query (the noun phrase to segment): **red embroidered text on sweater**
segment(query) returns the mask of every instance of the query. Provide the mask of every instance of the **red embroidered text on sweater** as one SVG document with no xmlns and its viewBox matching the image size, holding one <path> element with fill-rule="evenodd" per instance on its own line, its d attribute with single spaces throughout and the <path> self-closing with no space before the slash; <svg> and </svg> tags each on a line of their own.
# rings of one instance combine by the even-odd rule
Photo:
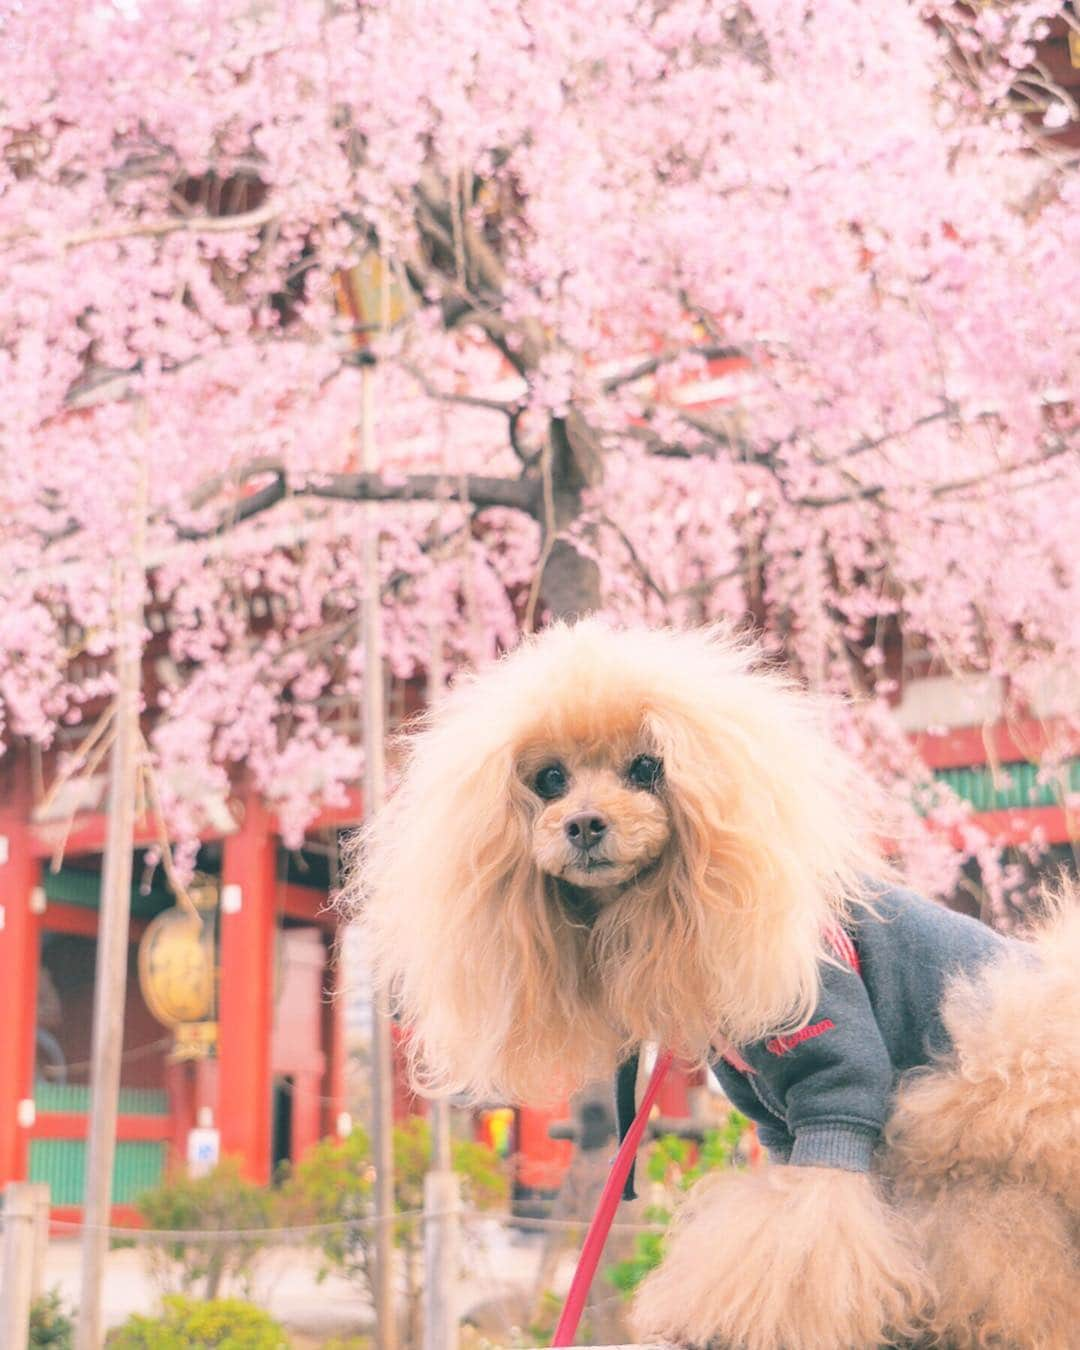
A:
<svg viewBox="0 0 1080 1350">
<path fill-rule="evenodd" d="M 812 1039 L 830 1030 L 834 1029 L 835 1025 L 832 1020 L 826 1018 L 819 1022 L 808 1026 L 792 1034 L 774 1037 L 766 1042 L 766 1048 L 772 1055 L 781 1056 L 807 1040 Z"/>
</svg>

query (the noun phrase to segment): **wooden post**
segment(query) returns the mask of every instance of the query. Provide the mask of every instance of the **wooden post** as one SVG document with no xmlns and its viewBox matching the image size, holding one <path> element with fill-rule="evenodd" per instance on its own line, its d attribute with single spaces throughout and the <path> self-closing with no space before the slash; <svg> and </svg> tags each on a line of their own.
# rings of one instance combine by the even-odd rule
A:
<svg viewBox="0 0 1080 1350">
<path fill-rule="evenodd" d="M 424 1178 L 424 1246 L 425 1268 L 423 1335 L 423 1350 L 456 1350 L 459 1342 L 457 1309 L 455 1294 L 458 1274 L 461 1197 L 460 1180 L 452 1169 L 450 1151 L 449 1104 L 444 1101 L 432 1102 L 433 1167 Z"/>
<path fill-rule="evenodd" d="M 460 1213 L 462 1202 L 460 1180 L 453 1170 L 450 1103 L 443 1098 L 431 1101 L 429 1118 L 432 1137 L 432 1161 L 424 1185 L 424 1242 L 425 1276 L 423 1318 L 423 1350 L 457 1350 L 459 1339 L 458 1315 L 455 1295 L 457 1284 L 460 1236 Z M 442 696 L 444 683 L 443 636 L 441 626 L 437 626 L 432 636 L 427 686 L 428 707 L 434 707 Z"/>
<path fill-rule="evenodd" d="M 339 926 L 327 944 L 324 968 L 324 999 L 322 1007 L 322 1042 L 325 1055 L 326 1071 L 324 1080 L 321 1131 L 322 1136 L 338 1136 L 341 1115 L 346 1111 L 346 1063 L 345 1004 L 343 990 L 343 940 Z"/>
<path fill-rule="evenodd" d="M 48 1250 L 50 1219 L 50 1188 L 48 1183 L 26 1183 L 31 1195 L 34 1218 L 34 1252 L 31 1288 L 31 1298 L 37 1300 L 44 1292 L 44 1276 Z"/>
<path fill-rule="evenodd" d="M 111 754 L 108 814 L 95 971 L 90 1110 L 82 1243 L 81 1289 L 76 1338 L 76 1350 L 99 1350 L 102 1344 L 101 1303 L 113 1177 L 127 981 L 136 784 L 138 766 L 142 620 L 140 594 L 144 579 L 141 559 L 144 509 L 140 509 L 134 558 L 118 581 L 118 632 L 116 656 L 115 738 Z"/>
<path fill-rule="evenodd" d="M 0 1287 L 0 1344 L 6 1350 L 26 1350 L 29 1342 L 29 1319 L 33 1285 L 35 1242 L 35 1199 L 32 1188 L 25 1183 L 13 1182 L 5 1187 L 3 1195 L 3 1263 Z"/>
<path fill-rule="evenodd" d="M 374 1296 L 377 1350 L 395 1350 L 398 1342 L 394 1288 L 393 1068 L 389 991 L 375 981 L 372 999 L 372 1065 L 373 1159 L 375 1170 L 375 1259 Z M 364 658 L 364 696 L 363 719 L 364 761 L 364 815 L 369 820 L 383 805 L 385 791 L 384 728 L 385 710 L 381 644 L 381 597 L 378 570 L 378 517 L 369 506 L 364 508 L 362 543 L 362 635 Z M 362 366 L 363 394 L 361 456 L 363 470 L 370 473 L 378 469 L 374 430 L 374 373 L 371 363 Z"/>
</svg>

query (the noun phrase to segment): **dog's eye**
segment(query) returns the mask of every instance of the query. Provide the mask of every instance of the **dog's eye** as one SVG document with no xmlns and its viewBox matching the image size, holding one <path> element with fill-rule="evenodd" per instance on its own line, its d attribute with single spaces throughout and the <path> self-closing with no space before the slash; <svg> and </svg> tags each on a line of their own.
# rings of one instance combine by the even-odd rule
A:
<svg viewBox="0 0 1080 1350">
<path fill-rule="evenodd" d="M 649 790 L 655 790 L 662 778 L 663 772 L 662 762 L 658 758 L 648 755 L 640 755 L 633 760 L 627 772 L 628 779 L 634 786 Z"/>
<path fill-rule="evenodd" d="M 565 794 L 568 786 L 568 777 L 561 764 L 552 764 L 545 767 L 538 772 L 534 781 L 534 788 L 538 796 L 545 800 L 553 800 Z"/>
</svg>

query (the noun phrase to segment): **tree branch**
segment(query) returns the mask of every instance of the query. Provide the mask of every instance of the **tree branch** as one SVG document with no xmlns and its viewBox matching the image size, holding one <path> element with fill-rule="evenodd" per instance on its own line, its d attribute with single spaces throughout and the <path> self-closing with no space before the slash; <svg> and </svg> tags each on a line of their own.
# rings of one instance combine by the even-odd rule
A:
<svg viewBox="0 0 1080 1350">
<path fill-rule="evenodd" d="M 611 376 L 600 382 L 603 393 L 611 393 L 626 385 L 631 384 L 684 357 L 697 357 L 707 360 L 736 359 L 745 355 L 740 348 L 720 345 L 670 349 L 643 360 L 627 370 Z"/>
<path fill-rule="evenodd" d="M 866 437 L 862 438 L 843 450 L 834 455 L 819 458 L 815 457 L 815 463 L 821 467 L 827 467 L 881 447 L 926 426 L 957 415 L 957 406 L 948 402 L 944 407 L 916 419 L 909 425 L 900 430 L 888 432 L 874 438 Z"/>
<path fill-rule="evenodd" d="M 1029 469 L 1037 468 L 1048 461 L 1071 451 L 1075 452 L 1075 447 L 1065 442 L 1060 442 L 1037 457 L 1004 465 L 1000 465 L 986 472 L 947 481 L 926 488 L 926 495 L 935 499 L 940 499 L 974 486 Z M 818 509 L 861 501 L 880 500 L 887 496 L 889 489 L 884 484 L 872 484 L 844 493 L 840 493 L 830 496 L 807 496 L 791 499 L 790 505 Z"/>
<path fill-rule="evenodd" d="M 307 496 L 340 501 L 433 502 L 460 501 L 480 509 L 498 507 L 519 510 L 536 518 L 539 514 L 541 490 L 536 479 L 470 475 L 459 477 L 430 473 L 396 477 L 374 473 L 323 474 L 291 485 L 284 464 L 268 458 L 253 460 L 239 469 L 216 476 L 199 487 L 188 501 L 192 511 L 203 507 L 228 486 L 237 491 L 254 478 L 272 474 L 272 481 L 231 504 L 213 525 L 206 528 L 177 527 L 178 538 L 187 541 L 210 538 L 262 513 L 286 498 Z"/>
<path fill-rule="evenodd" d="M 337 474 L 327 479 L 321 478 L 317 484 L 306 484 L 296 489 L 295 494 L 354 501 L 461 501 L 479 508 L 501 507 L 520 510 L 535 516 L 539 510 L 540 488 L 536 481 L 526 478 L 512 479 L 495 476 L 468 475 L 463 479 L 442 474 L 417 474 L 394 478 L 372 473 Z"/>
<path fill-rule="evenodd" d="M 489 410 L 503 414 L 508 418 L 513 417 L 520 406 L 516 401 L 506 402 L 467 394 L 441 390 L 412 362 L 402 359 L 397 362 L 417 383 L 428 397 L 435 401 Z"/>
<path fill-rule="evenodd" d="M 600 513 L 597 518 L 599 522 L 613 531 L 620 539 L 632 563 L 645 585 L 666 605 L 670 599 L 669 594 L 658 584 L 626 532 L 607 513 Z"/>
<path fill-rule="evenodd" d="M 213 216 L 201 215 L 154 221 L 143 221 L 96 227 L 62 236 L 56 241 L 61 249 L 65 251 L 93 243 L 105 242 L 134 237 L 160 237 L 179 232 L 202 234 L 223 233 L 256 229 L 275 219 L 279 213 L 277 206 L 268 202 L 252 211 L 226 216 Z M 0 244 L 6 244 L 30 238 L 46 239 L 39 231 L 23 230 L 2 237 Z"/>
</svg>

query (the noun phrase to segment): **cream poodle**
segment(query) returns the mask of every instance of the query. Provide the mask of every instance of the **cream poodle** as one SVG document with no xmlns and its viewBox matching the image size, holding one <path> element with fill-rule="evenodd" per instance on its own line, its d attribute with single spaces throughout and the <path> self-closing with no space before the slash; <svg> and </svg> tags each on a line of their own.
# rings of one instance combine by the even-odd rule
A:
<svg viewBox="0 0 1080 1350">
<path fill-rule="evenodd" d="M 389 982 L 409 1037 L 412 1073 L 424 1090 L 519 1102 L 546 1100 L 615 1070 L 646 1041 L 713 1068 L 731 1099 L 754 1118 L 776 1164 L 754 1175 L 724 1174 L 695 1188 L 673 1226 L 663 1264 L 640 1290 L 635 1311 L 642 1336 L 733 1350 L 873 1350 L 888 1344 L 1080 1348 L 1080 918 L 1063 903 L 1058 920 L 1030 945 L 1010 941 L 892 884 L 875 846 L 876 823 L 866 779 L 823 733 L 819 708 L 746 645 L 714 631 L 624 631 L 593 620 L 551 628 L 475 678 L 460 681 L 413 738 L 401 781 L 387 807 L 355 845 L 349 889 L 362 906 L 380 977 Z"/>
</svg>

